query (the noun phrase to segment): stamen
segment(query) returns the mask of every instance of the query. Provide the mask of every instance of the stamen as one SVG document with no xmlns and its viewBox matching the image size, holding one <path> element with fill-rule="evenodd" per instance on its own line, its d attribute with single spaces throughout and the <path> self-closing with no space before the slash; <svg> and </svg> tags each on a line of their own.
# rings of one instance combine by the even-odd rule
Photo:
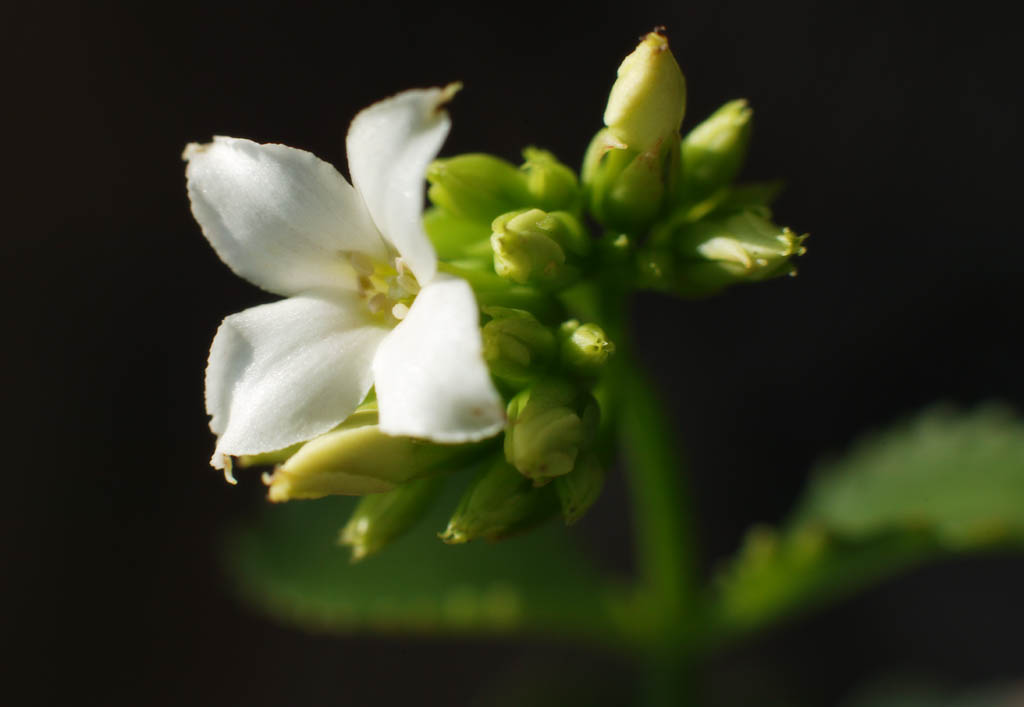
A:
<svg viewBox="0 0 1024 707">
<path fill-rule="evenodd" d="M 419 293 L 420 287 L 415 277 L 408 273 L 401 273 L 396 279 L 397 284 L 410 295 L 414 296 Z"/>
<path fill-rule="evenodd" d="M 392 308 L 391 312 L 394 317 L 398 320 L 402 320 L 408 315 L 409 311 L 409 307 L 402 303 L 396 303 Z"/>
</svg>

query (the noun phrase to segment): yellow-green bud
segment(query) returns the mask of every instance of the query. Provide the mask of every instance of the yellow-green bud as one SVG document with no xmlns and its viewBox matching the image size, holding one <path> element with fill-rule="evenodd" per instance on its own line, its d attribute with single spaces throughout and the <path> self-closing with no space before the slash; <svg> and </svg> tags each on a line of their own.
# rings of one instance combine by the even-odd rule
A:
<svg viewBox="0 0 1024 707">
<path fill-rule="evenodd" d="M 521 168 L 526 176 L 527 189 L 530 195 L 531 205 L 547 211 L 563 210 L 578 211 L 581 194 L 579 183 L 575 172 L 560 162 L 550 151 L 528 146 L 523 152 L 525 162 Z"/>
<path fill-rule="evenodd" d="M 558 504 L 551 488 L 537 488 L 500 457 L 479 475 L 465 493 L 445 529 L 439 536 L 445 543 L 456 544 L 479 538 L 493 541 L 525 529 L 550 517 L 556 510 Z"/>
<path fill-rule="evenodd" d="M 527 176 L 513 164 L 499 158 L 481 153 L 471 153 L 448 158 L 435 160 L 428 168 L 426 176 L 431 185 L 428 191 L 428 197 L 433 203 L 462 218 L 488 223 L 500 214 L 530 205 L 530 196 L 527 186 Z"/>
<path fill-rule="evenodd" d="M 580 255 L 585 254 L 590 247 L 585 231 L 577 219 L 566 212 L 547 213 L 537 208 L 504 214 L 493 221 L 492 228 L 491 244 L 494 255 L 494 266 L 496 274 L 520 284 L 533 284 L 547 288 L 560 288 L 572 283 L 579 275 L 579 269 L 567 262 L 567 251 Z"/>
<path fill-rule="evenodd" d="M 546 379 L 537 382 L 514 397 L 507 407 L 509 423 L 506 429 L 504 445 L 505 457 L 520 473 L 540 485 L 573 470 L 579 450 L 591 441 L 599 421 L 599 410 L 592 396 L 581 391 L 574 384 L 554 379 Z"/>
<path fill-rule="evenodd" d="M 401 485 L 389 492 L 365 495 L 359 502 L 339 535 L 339 543 L 350 546 L 352 562 L 361 560 L 379 551 L 414 525 L 430 507 L 444 483 L 444 479 L 440 477 L 415 480 Z"/>
<path fill-rule="evenodd" d="M 389 436 L 379 430 L 376 410 L 363 410 L 355 413 L 339 427 L 306 443 L 267 478 L 269 499 L 274 502 L 301 499 L 312 499 L 332 495 L 360 495 L 385 492 L 413 479 L 459 467 L 479 453 L 482 445 L 439 445 L 410 438 Z"/>
<path fill-rule="evenodd" d="M 572 471 L 568 474 L 557 478 L 553 484 L 559 500 L 563 517 L 567 525 L 572 525 L 580 519 L 599 497 L 604 483 L 605 471 L 596 454 L 588 452 L 581 455 Z"/>
<path fill-rule="evenodd" d="M 656 32 L 651 32 L 644 38 L 633 52 L 622 61 L 617 73 L 617 78 L 611 90 L 603 121 L 614 137 L 626 147 L 642 152 L 656 150 L 659 143 L 678 133 L 684 116 L 686 100 L 686 85 L 684 77 L 669 47 L 666 37 Z"/>
<path fill-rule="evenodd" d="M 565 321 L 559 328 L 561 358 L 563 366 L 574 374 L 586 377 L 597 376 L 615 349 L 614 345 L 599 326 L 593 323 L 580 324 L 577 319 Z"/>
<path fill-rule="evenodd" d="M 757 210 L 749 209 L 718 218 L 709 218 L 690 225 L 677 234 L 676 247 L 681 259 L 677 269 L 678 291 L 681 295 L 700 296 L 714 293 L 733 283 L 758 281 L 796 272 L 789 259 L 801 255 L 807 250 L 802 244 L 807 235 L 798 236 L 789 229 L 777 226 Z"/>
<path fill-rule="evenodd" d="M 739 99 L 727 103 L 691 131 L 683 140 L 681 145 L 682 177 L 678 198 L 679 202 L 692 203 L 702 200 L 733 181 L 742 167 L 746 154 L 752 128 L 752 112 L 745 100 Z"/>
<path fill-rule="evenodd" d="M 493 376 L 518 386 L 524 385 L 537 378 L 556 352 L 556 339 L 554 333 L 542 324 L 527 310 L 499 307 L 488 307 L 483 311 L 493 318 L 482 327 L 483 355 Z"/>
</svg>

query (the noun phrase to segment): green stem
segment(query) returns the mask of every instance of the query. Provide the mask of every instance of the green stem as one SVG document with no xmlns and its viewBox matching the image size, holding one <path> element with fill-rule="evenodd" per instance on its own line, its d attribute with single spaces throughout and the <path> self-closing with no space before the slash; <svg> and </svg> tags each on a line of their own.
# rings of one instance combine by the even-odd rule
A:
<svg viewBox="0 0 1024 707">
<path fill-rule="evenodd" d="M 683 478 L 681 453 L 673 442 L 674 432 L 648 380 L 637 365 L 633 364 L 620 380 L 618 433 L 625 456 L 627 477 L 631 488 L 639 568 L 646 587 L 669 626 L 679 629 L 679 624 L 685 620 L 696 599 L 694 576 L 695 555 L 692 536 L 689 492 Z"/>
<path fill-rule="evenodd" d="M 635 357 L 633 344 L 627 326 L 625 293 L 606 290 L 603 297 L 604 323 L 618 347 L 610 377 L 613 382 L 617 431 L 631 495 L 637 559 L 640 581 L 635 618 L 645 626 L 649 649 L 645 659 L 646 681 L 646 703 L 652 705 L 684 705 L 690 702 L 692 657 L 699 621 L 698 594 L 691 500 L 683 472 L 683 461 L 671 423 L 643 368 Z"/>
</svg>

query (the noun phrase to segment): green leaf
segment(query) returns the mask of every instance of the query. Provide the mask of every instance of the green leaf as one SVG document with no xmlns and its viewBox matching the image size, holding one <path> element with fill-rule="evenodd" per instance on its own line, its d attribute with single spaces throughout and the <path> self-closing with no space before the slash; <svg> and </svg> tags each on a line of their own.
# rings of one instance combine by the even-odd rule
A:
<svg viewBox="0 0 1024 707">
<path fill-rule="evenodd" d="M 843 701 L 842 707 L 1010 707 L 1021 704 L 1024 699 L 1024 684 L 992 685 L 980 688 L 976 687 L 952 690 L 932 683 L 919 680 L 905 679 L 899 680 L 889 679 L 877 682 L 859 690 L 853 695 Z"/>
<path fill-rule="evenodd" d="M 883 530 L 928 529 L 944 544 L 951 547 L 969 547 L 1005 539 L 1024 541 L 1024 424 L 1004 408 L 990 407 L 959 416 L 947 408 L 936 409 L 861 444 L 847 457 L 819 471 L 795 517 L 796 526 L 819 523 L 849 538 L 860 538 Z"/>
<path fill-rule="evenodd" d="M 820 467 L 796 512 L 781 530 L 754 528 L 733 562 L 720 575 L 713 603 L 712 624 L 727 633 L 749 630 L 772 619 L 799 611 L 855 592 L 870 583 L 926 561 L 954 553 L 999 548 L 1024 548 L 1024 424 L 1004 408 L 992 406 L 964 414 L 940 407 L 859 443 L 846 458 Z"/>
<path fill-rule="evenodd" d="M 473 542 L 458 546 L 445 545 L 437 537 L 458 501 L 459 484 L 449 482 L 447 491 L 421 524 L 377 555 L 352 565 L 348 552 L 334 543 L 356 500 L 336 497 L 290 503 L 266 508 L 259 523 L 234 532 L 227 543 L 226 563 L 243 599 L 279 619 L 316 631 L 502 634 L 520 632 L 572 635 L 596 639 L 611 638 L 616 630 L 613 615 L 615 590 L 606 584 L 575 547 L 563 525 L 552 525 L 496 544 Z"/>
</svg>

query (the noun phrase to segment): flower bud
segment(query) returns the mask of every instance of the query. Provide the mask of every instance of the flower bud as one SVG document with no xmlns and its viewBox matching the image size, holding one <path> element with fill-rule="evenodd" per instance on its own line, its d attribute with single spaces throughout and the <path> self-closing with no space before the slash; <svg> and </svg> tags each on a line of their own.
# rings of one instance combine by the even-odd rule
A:
<svg viewBox="0 0 1024 707">
<path fill-rule="evenodd" d="M 493 376 L 517 386 L 522 386 L 537 378 L 556 351 L 556 339 L 554 333 L 542 324 L 529 311 L 502 307 L 488 307 L 483 311 L 493 318 L 482 328 L 483 355 Z"/>
<path fill-rule="evenodd" d="M 550 517 L 557 509 L 557 501 L 551 488 L 537 488 L 500 457 L 479 475 L 464 495 L 445 529 L 439 536 L 445 543 L 456 544 L 479 538 L 497 540 L 532 526 Z"/>
<path fill-rule="evenodd" d="M 759 211 L 750 209 L 717 218 L 710 218 L 690 225 L 677 234 L 676 247 L 681 259 L 677 272 L 679 293 L 688 296 L 701 296 L 714 293 L 729 285 L 744 281 L 751 282 L 794 273 L 795 269 L 790 262 L 790 257 L 802 255 L 806 250 L 802 244 L 807 235 L 798 236 L 789 229 L 776 226 Z"/>
<path fill-rule="evenodd" d="M 684 77 L 669 47 L 666 37 L 656 32 L 648 33 L 634 51 L 622 61 L 617 73 L 617 78 L 611 90 L 603 121 L 614 137 L 627 147 L 645 153 L 655 148 L 659 143 L 678 133 L 684 116 L 686 100 L 686 86 Z"/>
<path fill-rule="evenodd" d="M 353 562 L 359 561 L 377 552 L 405 532 L 421 518 L 433 502 L 444 483 L 441 476 L 410 481 L 388 492 L 366 495 L 359 502 L 339 535 L 339 543 L 351 547 Z"/>
<path fill-rule="evenodd" d="M 563 517 L 567 525 L 572 525 L 582 518 L 600 495 L 604 483 L 605 471 L 596 454 L 588 452 L 581 455 L 574 468 L 569 474 L 556 478 L 553 484 L 559 500 Z"/>
<path fill-rule="evenodd" d="M 509 423 L 506 429 L 504 446 L 505 458 L 523 475 L 531 479 L 538 485 L 544 484 L 556 477 L 569 473 L 573 468 L 580 449 L 589 443 L 595 433 L 599 419 L 599 410 L 593 397 L 567 382 L 545 378 L 513 397 L 507 408 Z"/>
<path fill-rule="evenodd" d="M 579 270 L 566 262 L 566 251 L 581 255 L 589 249 L 589 242 L 581 224 L 572 215 L 565 212 L 553 212 L 549 214 L 539 209 L 530 209 L 525 211 L 514 211 L 498 217 L 492 224 L 491 243 L 494 255 L 494 268 L 498 275 L 520 284 L 534 284 L 548 288 L 560 288 L 572 283 L 578 276 Z"/>
<path fill-rule="evenodd" d="M 428 198 L 435 204 L 461 218 L 489 223 L 500 214 L 529 205 L 530 195 L 527 186 L 527 175 L 509 162 L 487 154 L 471 153 L 448 158 L 436 160 L 429 165 L 426 176 L 431 185 L 428 191 Z"/>
<path fill-rule="evenodd" d="M 679 203 L 694 203 L 709 196 L 719 189 L 730 184 L 737 176 L 745 159 L 752 126 L 752 113 L 745 100 L 740 99 L 726 103 L 685 137 L 681 143 L 682 177 L 678 198 Z"/>
<path fill-rule="evenodd" d="M 563 366 L 574 374 L 585 377 L 597 376 L 615 349 L 614 345 L 600 327 L 593 323 L 580 324 L 578 320 L 573 319 L 563 323 L 559 329 L 561 359 Z"/>
<path fill-rule="evenodd" d="M 574 171 L 557 160 L 555 156 L 548 151 L 528 146 L 523 152 L 525 162 L 521 168 L 525 175 L 531 205 L 547 211 L 563 210 L 578 211 L 581 194 L 579 183 Z"/>
<path fill-rule="evenodd" d="M 677 136 L 672 136 L 660 150 L 649 152 L 640 152 L 622 147 L 606 129 L 595 136 L 585 155 L 582 173 L 589 208 L 594 218 L 604 225 L 619 230 L 638 232 L 650 225 L 660 213 L 673 184 L 678 170 L 679 156 Z"/>
<path fill-rule="evenodd" d="M 355 412 L 339 427 L 306 443 L 267 478 L 269 499 L 276 502 L 298 499 L 311 499 L 331 495 L 358 495 L 387 492 L 408 481 L 450 468 L 458 468 L 480 453 L 481 444 L 459 445 L 440 445 L 406 437 L 389 436 L 379 430 L 375 409 Z"/>
<path fill-rule="evenodd" d="M 440 207 L 433 207 L 426 210 L 423 219 L 423 226 L 439 258 L 445 260 L 455 260 L 469 258 L 492 258 L 489 240 L 491 230 L 489 222 L 475 221 L 460 217 Z"/>
</svg>

